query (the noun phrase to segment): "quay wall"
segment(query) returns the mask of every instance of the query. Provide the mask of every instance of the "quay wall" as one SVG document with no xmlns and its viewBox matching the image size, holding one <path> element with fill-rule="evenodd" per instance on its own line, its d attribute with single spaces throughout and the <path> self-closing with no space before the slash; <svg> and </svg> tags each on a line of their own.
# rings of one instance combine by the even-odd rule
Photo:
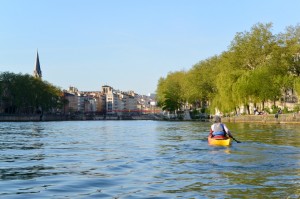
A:
<svg viewBox="0 0 300 199">
<path fill-rule="evenodd" d="M 222 118 L 222 122 L 241 123 L 241 122 L 248 123 L 277 123 L 281 124 L 288 123 L 299 123 L 300 125 L 300 114 L 296 113 L 291 113 L 287 114 L 279 114 L 277 118 L 275 114 L 259 115 L 241 115 L 237 116 L 225 117 Z"/>
<path fill-rule="evenodd" d="M 43 121 L 65 121 L 94 120 L 142 120 L 149 119 L 147 120 L 152 120 L 156 119 L 152 116 L 138 116 L 134 117 L 128 116 L 124 116 L 104 115 L 85 115 L 81 114 L 75 115 L 64 115 L 46 114 L 42 115 L 38 114 L 0 114 L 0 122 L 14 122 Z"/>
<path fill-rule="evenodd" d="M 31 114 L 3 114 L 5 115 L 0 115 L 0 122 L 19 122 L 36 121 L 62 121 L 67 120 L 69 119 L 65 116 L 61 115 L 49 115 Z"/>
<path fill-rule="evenodd" d="M 81 115 L 76 117 L 71 117 L 67 115 L 57 115 L 53 114 L 47 115 L 49 114 L 40 115 L 36 114 L 30 115 L 24 115 L 4 114 L 0 114 L 0 122 L 16 122 L 39 121 L 64 121 L 75 120 L 73 121 L 80 120 L 161 120 L 170 121 L 167 119 L 165 119 L 156 115 L 145 115 L 130 117 L 103 116 L 91 116 L 89 117 Z M 222 117 L 222 122 L 227 123 L 225 122 L 234 123 L 280 123 L 278 124 L 291 123 L 300 124 L 300 114 L 296 113 L 292 113 L 288 114 L 280 114 L 276 118 L 275 114 L 259 115 L 242 115 L 226 117 Z M 184 121 L 193 121 L 212 122 L 212 119 L 192 120 L 193 119 L 187 120 L 184 119 Z M 179 119 L 175 121 L 180 121 Z"/>
</svg>

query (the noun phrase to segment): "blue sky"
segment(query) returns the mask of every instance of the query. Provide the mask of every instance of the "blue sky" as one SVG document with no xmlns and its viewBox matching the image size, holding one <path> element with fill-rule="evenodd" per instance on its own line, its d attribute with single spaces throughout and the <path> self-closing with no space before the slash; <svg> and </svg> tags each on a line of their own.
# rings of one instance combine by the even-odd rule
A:
<svg viewBox="0 0 300 199">
<path fill-rule="evenodd" d="M 184 70 L 188 70 L 196 63 L 227 50 L 236 33 L 250 30 L 251 27 L 257 23 L 264 23 L 273 22 L 273 33 L 284 32 L 287 26 L 294 26 L 300 23 L 300 1 L 295 0 L 180 0 L 51 0 L 0 0 L 0 72 L 6 71 L 32 74 L 34 68 L 36 52 L 38 48 L 43 75 L 43 79 L 63 89 L 74 86 L 83 91 L 96 91 L 106 84 L 123 91 L 133 90 L 141 95 L 155 92 L 159 77 L 166 77 L 169 72 Z"/>
</svg>

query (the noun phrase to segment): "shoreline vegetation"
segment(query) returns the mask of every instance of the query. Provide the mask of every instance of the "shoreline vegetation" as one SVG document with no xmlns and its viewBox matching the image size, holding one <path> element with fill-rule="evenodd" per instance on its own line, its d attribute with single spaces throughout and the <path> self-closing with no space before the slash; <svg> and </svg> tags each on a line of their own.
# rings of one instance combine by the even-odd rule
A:
<svg viewBox="0 0 300 199">
<path fill-rule="evenodd" d="M 201 61 L 188 70 L 173 71 L 169 72 L 166 76 L 159 79 L 157 87 L 157 97 L 158 105 L 164 110 L 171 112 L 171 113 L 183 107 L 190 109 L 205 109 L 200 112 L 212 114 L 216 113 L 229 114 L 231 113 L 251 115 L 254 108 L 270 114 L 274 113 L 277 108 L 285 109 L 290 112 L 298 112 L 300 109 L 299 99 L 300 91 L 300 25 L 292 26 L 287 27 L 285 31 L 280 33 L 273 34 L 272 23 L 257 23 L 250 30 L 237 33 L 231 42 L 227 50 L 219 54 Z M 266 121 L 272 121 L 267 118 Z"/>
<path fill-rule="evenodd" d="M 185 121 L 208 122 L 212 122 L 210 117 L 198 119 L 188 119 L 184 118 L 178 119 L 167 118 L 161 114 L 151 114 L 135 116 L 118 116 L 96 115 L 78 115 L 70 117 L 69 115 L 46 114 L 42 115 L 38 114 L 0 114 L 0 122 L 36 122 L 59 121 L 89 121 L 112 120 L 136 120 L 171 121 Z M 296 113 L 290 113 L 286 114 L 279 114 L 277 118 L 275 114 L 259 115 L 238 115 L 232 116 L 222 117 L 222 121 L 225 123 L 257 123 L 280 124 L 284 124 L 288 123 L 293 124 L 300 124 L 300 114 Z"/>
</svg>

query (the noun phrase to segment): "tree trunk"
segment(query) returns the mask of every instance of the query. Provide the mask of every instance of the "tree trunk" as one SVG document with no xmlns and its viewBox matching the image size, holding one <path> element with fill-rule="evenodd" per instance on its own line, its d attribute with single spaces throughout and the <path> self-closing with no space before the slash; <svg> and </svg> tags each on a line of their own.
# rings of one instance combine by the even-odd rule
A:
<svg viewBox="0 0 300 199">
<path fill-rule="evenodd" d="M 249 104 L 246 105 L 247 109 L 248 115 L 250 115 L 250 109 Z"/>
</svg>

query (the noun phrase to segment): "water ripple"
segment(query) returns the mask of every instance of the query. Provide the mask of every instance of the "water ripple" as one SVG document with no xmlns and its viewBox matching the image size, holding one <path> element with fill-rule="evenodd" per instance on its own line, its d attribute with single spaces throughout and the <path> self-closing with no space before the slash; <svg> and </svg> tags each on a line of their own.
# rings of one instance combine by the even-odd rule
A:
<svg viewBox="0 0 300 199">
<path fill-rule="evenodd" d="M 91 121 L 89 122 L 62 122 L 2 123 L 0 127 L 0 188 L 0 197 L 9 198 L 171 198 L 261 198 L 266 195 L 275 198 L 299 198 L 300 172 L 299 165 L 299 147 L 298 142 L 294 140 L 294 136 L 289 136 L 285 141 L 281 139 L 291 127 L 285 126 L 276 126 L 277 130 L 272 132 L 274 137 L 273 142 L 263 134 L 269 134 L 270 127 L 245 126 L 230 124 L 230 128 L 241 134 L 234 134 L 244 142 L 240 144 L 233 143 L 232 147 L 214 147 L 207 144 L 207 130 L 210 124 L 206 123 L 184 122 L 126 121 Z M 247 134 L 242 133 L 247 130 Z"/>
</svg>

